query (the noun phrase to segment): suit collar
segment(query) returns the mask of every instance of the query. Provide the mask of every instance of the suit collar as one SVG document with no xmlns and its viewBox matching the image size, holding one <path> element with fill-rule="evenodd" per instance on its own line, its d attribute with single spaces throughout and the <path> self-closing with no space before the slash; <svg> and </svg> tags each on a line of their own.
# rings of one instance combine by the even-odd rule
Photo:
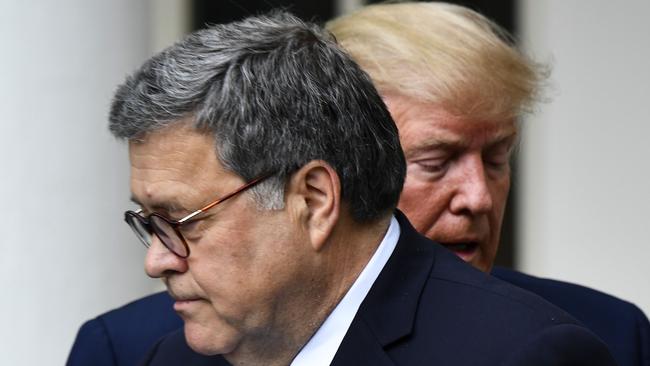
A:
<svg viewBox="0 0 650 366">
<path fill-rule="evenodd" d="M 421 293 L 432 269 L 436 255 L 436 246 L 419 234 L 400 211 L 396 211 L 395 215 L 400 225 L 401 232 L 399 241 L 391 257 L 375 282 L 358 311 L 331 365 L 342 365 L 357 364 L 359 357 L 363 358 L 364 364 L 383 365 L 391 365 L 392 362 L 385 353 L 384 348 L 410 334 L 413 328 Z"/>
</svg>

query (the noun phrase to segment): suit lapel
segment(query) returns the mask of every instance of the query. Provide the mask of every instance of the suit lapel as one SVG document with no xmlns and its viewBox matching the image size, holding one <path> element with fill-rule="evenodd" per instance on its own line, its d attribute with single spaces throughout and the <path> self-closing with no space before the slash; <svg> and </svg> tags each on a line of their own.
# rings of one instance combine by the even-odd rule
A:
<svg viewBox="0 0 650 366">
<path fill-rule="evenodd" d="M 348 331 L 330 366 L 368 365 L 379 366 L 394 366 L 395 364 L 386 353 L 382 345 L 377 340 L 370 327 L 367 326 L 363 320 L 358 323 L 355 318 L 355 322 Z"/>
<path fill-rule="evenodd" d="M 400 225 L 400 238 L 393 253 L 361 305 L 332 363 L 334 365 L 368 364 L 373 365 L 390 365 L 394 364 L 386 352 L 391 344 L 408 335 L 412 332 L 421 293 L 432 269 L 435 257 L 435 246 L 429 241 L 418 234 L 401 212 L 396 211 L 395 215 Z"/>
</svg>

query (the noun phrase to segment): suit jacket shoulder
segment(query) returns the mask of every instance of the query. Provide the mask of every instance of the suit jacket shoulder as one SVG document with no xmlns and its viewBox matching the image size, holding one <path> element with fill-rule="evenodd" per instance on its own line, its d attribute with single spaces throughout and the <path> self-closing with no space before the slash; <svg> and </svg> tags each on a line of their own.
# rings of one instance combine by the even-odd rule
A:
<svg viewBox="0 0 650 366">
<path fill-rule="evenodd" d="M 115 355 L 111 341 L 104 324 L 99 318 L 95 318 L 84 323 L 79 330 L 68 358 L 66 365 L 69 366 L 95 365 L 102 366 L 111 366 L 118 365 L 115 359 Z"/>
<path fill-rule="evenodd" d="M 588 330 L 565 312 L 537 296 L 476 270 L 442 247 L 421 236 L 413 229 L 404 216 L 397 213 L 402 233 L 395 251 L 361 306 L 334 360 L 333 365 L 541 365 L 614 365 L 613 361 L 603 343 Z"/>
<path fill-rule="evenodd" d="M 635 305 L 599 291 L 575 284 L 531 276 L 517 271 L 497 267 L 491 272 L 494 276 L 540 296 L 572 315 L 603 340 L 620 366 L 650 365 L 650 323 L 644 313 Z"/>
<path fill-rule="evenodd" d="M 103 314 L 83 324 L 77 335 L 66 364 L 70 366 L 92 365 L 109 366 L 130 366 L 135 365 L 161 336 L 181 327 L 183 322 L 174 312 L 172 306 L 172 300 L 167 293 L 158 293 L 143 298 Z"/>
<path fill-rule="evenodd" d="M 476 270 L 442 247 L 417 234 L 402 214 L 397 212 L 401 235 L 395 250 L 361 305 L 332 362 L 336 366 L 362 365 L 377 366 L 400 365 L 510 365 L 574 365 L 606 366 L 615 365 L 604 344 L 588 330 L 563 311 L 535 295 Z M 144 364 L 153 366 L 172 365 L 228 365 L 220 356 L 209 357 L 198 355 L 187 346 L 182 331 L 178 331 L 163 338 L 148 355 Z"/>
</svg>

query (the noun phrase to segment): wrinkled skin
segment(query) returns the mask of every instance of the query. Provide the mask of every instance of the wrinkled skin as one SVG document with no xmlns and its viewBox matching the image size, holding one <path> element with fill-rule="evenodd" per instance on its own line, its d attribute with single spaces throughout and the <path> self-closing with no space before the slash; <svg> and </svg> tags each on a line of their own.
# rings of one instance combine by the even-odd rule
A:
<svg viewBox="0 0 650 366">
<path fill-rule="evenodd" d="M 438 106 L 398 95 L 387 95 L 385 101 L 399 129 L 400 139 L 407 161 L 407 176 L 398 207 L 406 214 L 417 230 L 431 239 L 439 242 L 454 252 L 467 262 L 486 272 L 491 269 L 498 247 L 502 222 L 510 184 L 510 156 L 516 139 L 517 129 L 514 121 L 491 121 L 471 120 L 453 115 Z"/>
</svg>

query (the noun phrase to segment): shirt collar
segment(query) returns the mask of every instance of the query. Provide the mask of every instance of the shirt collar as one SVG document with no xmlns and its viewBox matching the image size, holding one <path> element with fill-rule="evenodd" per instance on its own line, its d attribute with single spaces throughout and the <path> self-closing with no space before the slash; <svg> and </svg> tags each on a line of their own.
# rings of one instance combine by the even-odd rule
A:
<svg viewBox="0 0 650 366">
<path fill-rule="evenodd" d="M 386 234 L 368 263 L 345 295 L 316 332 L 293 360 L 290 366 L 311 366 L 330 365 L 344 337 L 354 318 L 359 307 L 363 301 L 393 252 L 395 248 L 400 235 L 400 226 L 393 215 Z"/>
</svg>

